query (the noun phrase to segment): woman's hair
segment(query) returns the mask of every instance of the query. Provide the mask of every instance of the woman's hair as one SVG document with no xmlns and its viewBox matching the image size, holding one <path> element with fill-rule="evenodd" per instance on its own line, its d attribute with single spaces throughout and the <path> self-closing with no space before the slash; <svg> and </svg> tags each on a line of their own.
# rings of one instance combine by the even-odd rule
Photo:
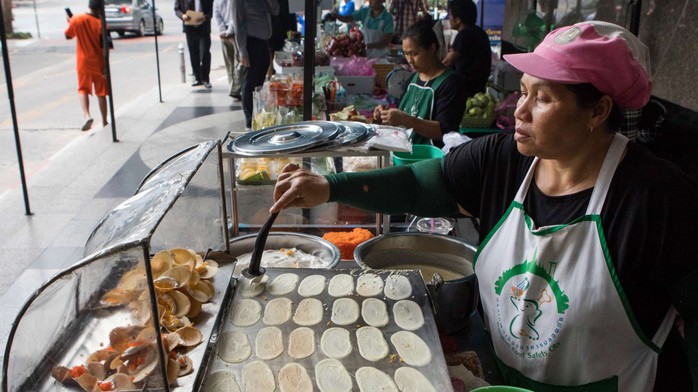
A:
<svg viewBox="0 0 698 392">
<path fill-rule="evenodd" d="M 404 40 L 408 38 L 416 43 L 420 47 L 428 49 L 433 45 L 435 45 L 436 51 L 438 53 L 440 47 L 438 39 L 433 29 L 433 21 L 429 18 L 420 20 L 409 26 L 403 34 L 402 39 Z"/>
<path fill-rule="evenodd" d="M 602 93 L 590 83 L 583 83 L 581 84 L 565 84 L 564 86 L 570 90 L 574 94 L 577 101 L 580 106 L 588 108 L 594 107 L 599 101 L 604 94 Z M 620 109 L 616 103 L 614 103 L 610 114 L 608 118 L 609 127 L 614 132 L 620 129 L 623 119 L 623 115 Z"/>
<path fill-rule="evenodd" d="M 448 11 L 451 13 L 452 17 L 456 17 L 460 18 L 462 22 L 466 25 L 475 25 L 477 18 L 477 7 L 472 0 L 449 0 L 447 3 Z"/>
</svg>

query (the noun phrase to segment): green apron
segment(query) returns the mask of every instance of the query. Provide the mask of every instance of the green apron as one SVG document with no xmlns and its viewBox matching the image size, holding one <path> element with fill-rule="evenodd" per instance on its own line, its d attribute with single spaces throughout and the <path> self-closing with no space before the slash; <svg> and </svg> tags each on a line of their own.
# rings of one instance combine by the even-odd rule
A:
<svg viewBox="0 0 698 392">
<path fill-rule="evenodd" d="M 401 100 L 398 108 L 410 115 L 425 120 L 432 120 L 432 114 L 434 103 L 435 93 L 445 79 L 455 72 L 453 69 L 447 68 L 442 74 L 431 80 L 426 82 L 424 86 L 417 85 L 419 74 L 415 73 L 410 82 L 404 95 Z M 432 140 L 416 133 L 413 130 L 409 138 L 413 144 L 432 144 Z"/>
</svg>

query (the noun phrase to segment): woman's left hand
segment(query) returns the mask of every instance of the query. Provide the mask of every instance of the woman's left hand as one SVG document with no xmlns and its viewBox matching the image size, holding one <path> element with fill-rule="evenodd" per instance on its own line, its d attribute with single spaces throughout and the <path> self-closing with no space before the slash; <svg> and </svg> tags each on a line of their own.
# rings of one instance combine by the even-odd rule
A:
<svg viewBox="0 0 698 392">
<path fill-rule="evenodd" d="M 381 111 L 381 117 L 382 123 L 395 126 L 407 126 L 411 117 L 406 112 L 394 108 Z"/>
</svg>

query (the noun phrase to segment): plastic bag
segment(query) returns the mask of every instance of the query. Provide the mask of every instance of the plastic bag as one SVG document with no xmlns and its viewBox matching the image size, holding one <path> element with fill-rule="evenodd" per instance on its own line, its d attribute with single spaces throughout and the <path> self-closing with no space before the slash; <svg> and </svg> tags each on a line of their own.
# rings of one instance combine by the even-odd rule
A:
<svg viewBox="0 0 698 392">
<path fill-rule="evenodd" d="M 371 76 L 375 75 L 375 70 L 373 66 L 379 59 L 369 59 L 371 58 L 351 56 L 353 57 L 337 57 L 331 57 L 331 65 L 334 67 L 336 76 Z"/>
<path fill-rule="evenodd" d="M 472 140 L 471 138 L 458 132 L 449 132 L 444 135 L 443 138 L 444 147 L 442 149 L 443 153 L 448 153 L 451 149 L 461 144 L 468 142 Z"/>
<path fill-rule="evenodd" d="M 500 102 L 495 108 L 496 126 L 500 129 L 508 131 L 513 131 L 515 127 L 515 121 L 514 114 L 520 95 L 520 91 L 514 91 Z"/>
</svg>

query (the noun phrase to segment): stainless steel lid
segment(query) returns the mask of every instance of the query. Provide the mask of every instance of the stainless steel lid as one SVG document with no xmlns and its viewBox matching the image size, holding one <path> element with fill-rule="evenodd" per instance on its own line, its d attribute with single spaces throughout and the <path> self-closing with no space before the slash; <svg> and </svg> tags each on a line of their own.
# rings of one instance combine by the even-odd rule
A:
<svg viewBox="0 0 698 392">
<path fill-rule="evenodd" d="M 354 121 L 338 121 L 344 127 L 343 131 L 335 138 L 327 142 L 328 143 L 317 146 L 312 149 L 314 151 L 325 149 L 331 149 L 360 143 L 366 140 L 375 134 L 374 128 L 370 125 Z"/>
<path fill-rule="evenodd" d="M 340 123 L 324 121 L 308 121 L 299 123 L 275 126 L 248 133 L 236 138 L 229 146 L 231 152 L 252 156 L 261 155 L 270 155 L 297 152 L 327 143 L 343 133 L 346 127 Z"/>
</svg>

